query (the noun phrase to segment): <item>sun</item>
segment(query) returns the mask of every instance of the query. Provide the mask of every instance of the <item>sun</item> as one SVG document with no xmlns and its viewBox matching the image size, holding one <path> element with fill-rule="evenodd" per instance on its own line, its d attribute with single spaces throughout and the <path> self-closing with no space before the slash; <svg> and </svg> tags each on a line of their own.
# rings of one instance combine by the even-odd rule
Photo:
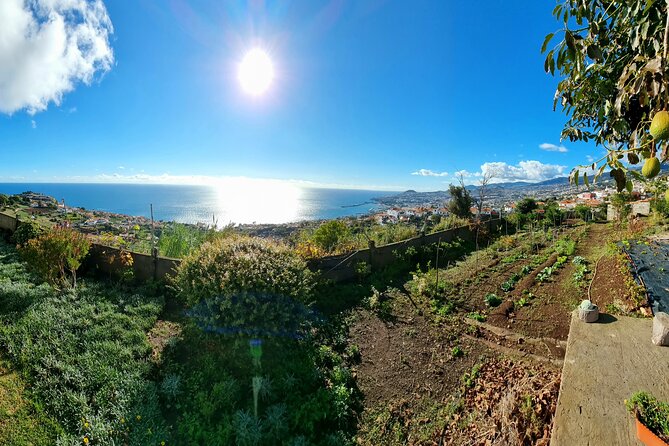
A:
<svg viewBox="0 0 669 446">
<path fill-rule="evenodd" d="M 263 50 L 259 48 L 253 48 L 246 53 L 239 64 L 237 73 L 238 79 L 243 90 L 247 93 L 253 96 L 260 96 L 268 90 L 274 79 L 274 67 L 272 61 L 267 53 Z"/>
</svg>

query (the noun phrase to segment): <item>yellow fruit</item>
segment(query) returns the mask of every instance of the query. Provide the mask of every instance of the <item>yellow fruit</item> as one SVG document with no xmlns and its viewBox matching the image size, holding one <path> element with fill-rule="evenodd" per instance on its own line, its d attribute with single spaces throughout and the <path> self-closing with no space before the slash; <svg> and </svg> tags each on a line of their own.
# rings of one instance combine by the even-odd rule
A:
<svg viewBox="0 0 669 446">
<path fill-rule="evenodd" d="M 655 157 L 651 157 L 646 160 L 642 168 L 642 174 L 647 178 L 652 178 L 658 175 L 660 171 L 660 164 L 659 160 Z"/>
<path fill-rule="evenodd" d="M 654 139 L 659 140 L 664 140 L 669 138 L 669 111 L 660 111 L 655 114 L 652 120 L 650 128 L 650 132 Z"/>
<path fill-rule="evenodd" d="M 669 201 L 669 188 L 666 192 L 665 190 L 665 199 L 668 203 Z"/>
</svg>

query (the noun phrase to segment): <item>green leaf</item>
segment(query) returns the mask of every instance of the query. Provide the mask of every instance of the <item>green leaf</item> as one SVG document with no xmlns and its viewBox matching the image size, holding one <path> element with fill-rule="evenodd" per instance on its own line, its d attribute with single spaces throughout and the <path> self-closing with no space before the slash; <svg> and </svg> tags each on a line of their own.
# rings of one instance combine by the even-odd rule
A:
<svg viewBox="0 0 669 446">
<path fill-rule="evenodd" d="M 591 59 L 596 61 L 598 62 L 603 61 L 603 56 L 600 48 L 596 45 L 589 45 L 587 48 L 587 54 Z"/>
<path fill-rule="evenodd" d="M 632 193 L 633 189 L 633 182 L 631 180 L 627 180 L 626 183 L 626 188 L 629 193 Z"/>
<path fill-rule="evenodd" d="M 583 175 L 583 179 L 585 184 L 589 189 L 590 185 L 588 178 L 587 173 L 584 173 Z"/>
<path fill-rule="evenodd" d="M 546 49 L 548 44 L 553 37 L 554 37 L 554 33 L 551 33 L 546 36 L 542 46 L 541 48 L 541 52 L 544 53 Z"/>
</svg>

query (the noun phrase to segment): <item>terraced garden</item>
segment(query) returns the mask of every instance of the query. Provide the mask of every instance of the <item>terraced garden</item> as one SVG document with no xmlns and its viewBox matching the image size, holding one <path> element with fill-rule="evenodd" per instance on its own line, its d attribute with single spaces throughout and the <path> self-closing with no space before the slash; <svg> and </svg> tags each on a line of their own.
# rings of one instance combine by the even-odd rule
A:
<svg viewBox="0 0 669 446">
<path fill-rule="evenodd" d="M 635 314 L 643 317 L 643 300 L 629 270 L 625 257 L 613 242 L 628 236 L 610 225 L 571 223 L 547 233 L 524 233 L 501 238 L 485 249 L 473 253 L 443 269 L 417 270 L 404 285 L 384 292 L 389 310 L 380 315 L 368 310 L 357 310 L 351 328 L 351 341 L 360 347 L 362 362 L 356 369 L 359 386 L 365 397 L 365 409 L 358 441 L 362 444 L 548 444 L 560 381 L 560 372 L 572 310 L 588 296 L 605 311 L 616 314 Z"/>
<path fill-rule="evenodd" d="M 573 223 L 545 232 L 525 232 L 484 242 L 488 247 L 475 251 L 473 244 L 457 240 L 418 252 L 397 253 L 397 262 L 387 269 L 361 274 L 357 282 L 338 284 L 317 281 L 290 249 L 260 240 L 221 241 L 186 262 L 175 284 L 134 284 L 131 277 L 84 278 L 75 289 L 47 285 L 29 270 L 13 246 L 0 241 L 0 315 L 2 319 L 0 365 L 4 373 L 0 382 L 0 443 L 16 445 L 81 444 L 213 444 L 262 445 L 547 444 L 560 383 L 560 369 L 571 309 L 588 296 L 606 312 L 643 315 L 643 294 L 631 276 L 625 257 L 614 242 L 629 237 L 608 224 Z M 270 287 L 279 294 L 312 299 L 307 307 L 265 295 L 248 294 L 247 288 Z M 218 299 L 214 290 L 228 290 L 233 299 Z M 229 276 L 229 271 L 243 271 L 250 276 Z M 273 267 L 282 272 L 272 279 Z"/>
</svg>

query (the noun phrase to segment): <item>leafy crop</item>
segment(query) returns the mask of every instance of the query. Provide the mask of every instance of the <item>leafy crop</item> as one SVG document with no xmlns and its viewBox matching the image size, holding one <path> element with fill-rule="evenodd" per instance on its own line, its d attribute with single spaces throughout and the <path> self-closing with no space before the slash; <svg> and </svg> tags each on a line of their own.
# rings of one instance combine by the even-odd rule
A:
<svg viewBox="0 0 669 446">
<path fill-rule="evenodd" d="M 646 392 L 636 392 L 630 399 L 625 401 L 626 406 L 629 411 L 634 413 L 641 422 L 653 432 L 666 442 L 669 441 L 669 403 L 659 401 L 653 396 Z"/>
<path fill-rule="evenodd" d="M 485 296 L 485 303 L 490 307 L 495 307 L 499 306 L 502 302 L 502 299 L 492 293 L 490 293 Z"/>
</svg>

